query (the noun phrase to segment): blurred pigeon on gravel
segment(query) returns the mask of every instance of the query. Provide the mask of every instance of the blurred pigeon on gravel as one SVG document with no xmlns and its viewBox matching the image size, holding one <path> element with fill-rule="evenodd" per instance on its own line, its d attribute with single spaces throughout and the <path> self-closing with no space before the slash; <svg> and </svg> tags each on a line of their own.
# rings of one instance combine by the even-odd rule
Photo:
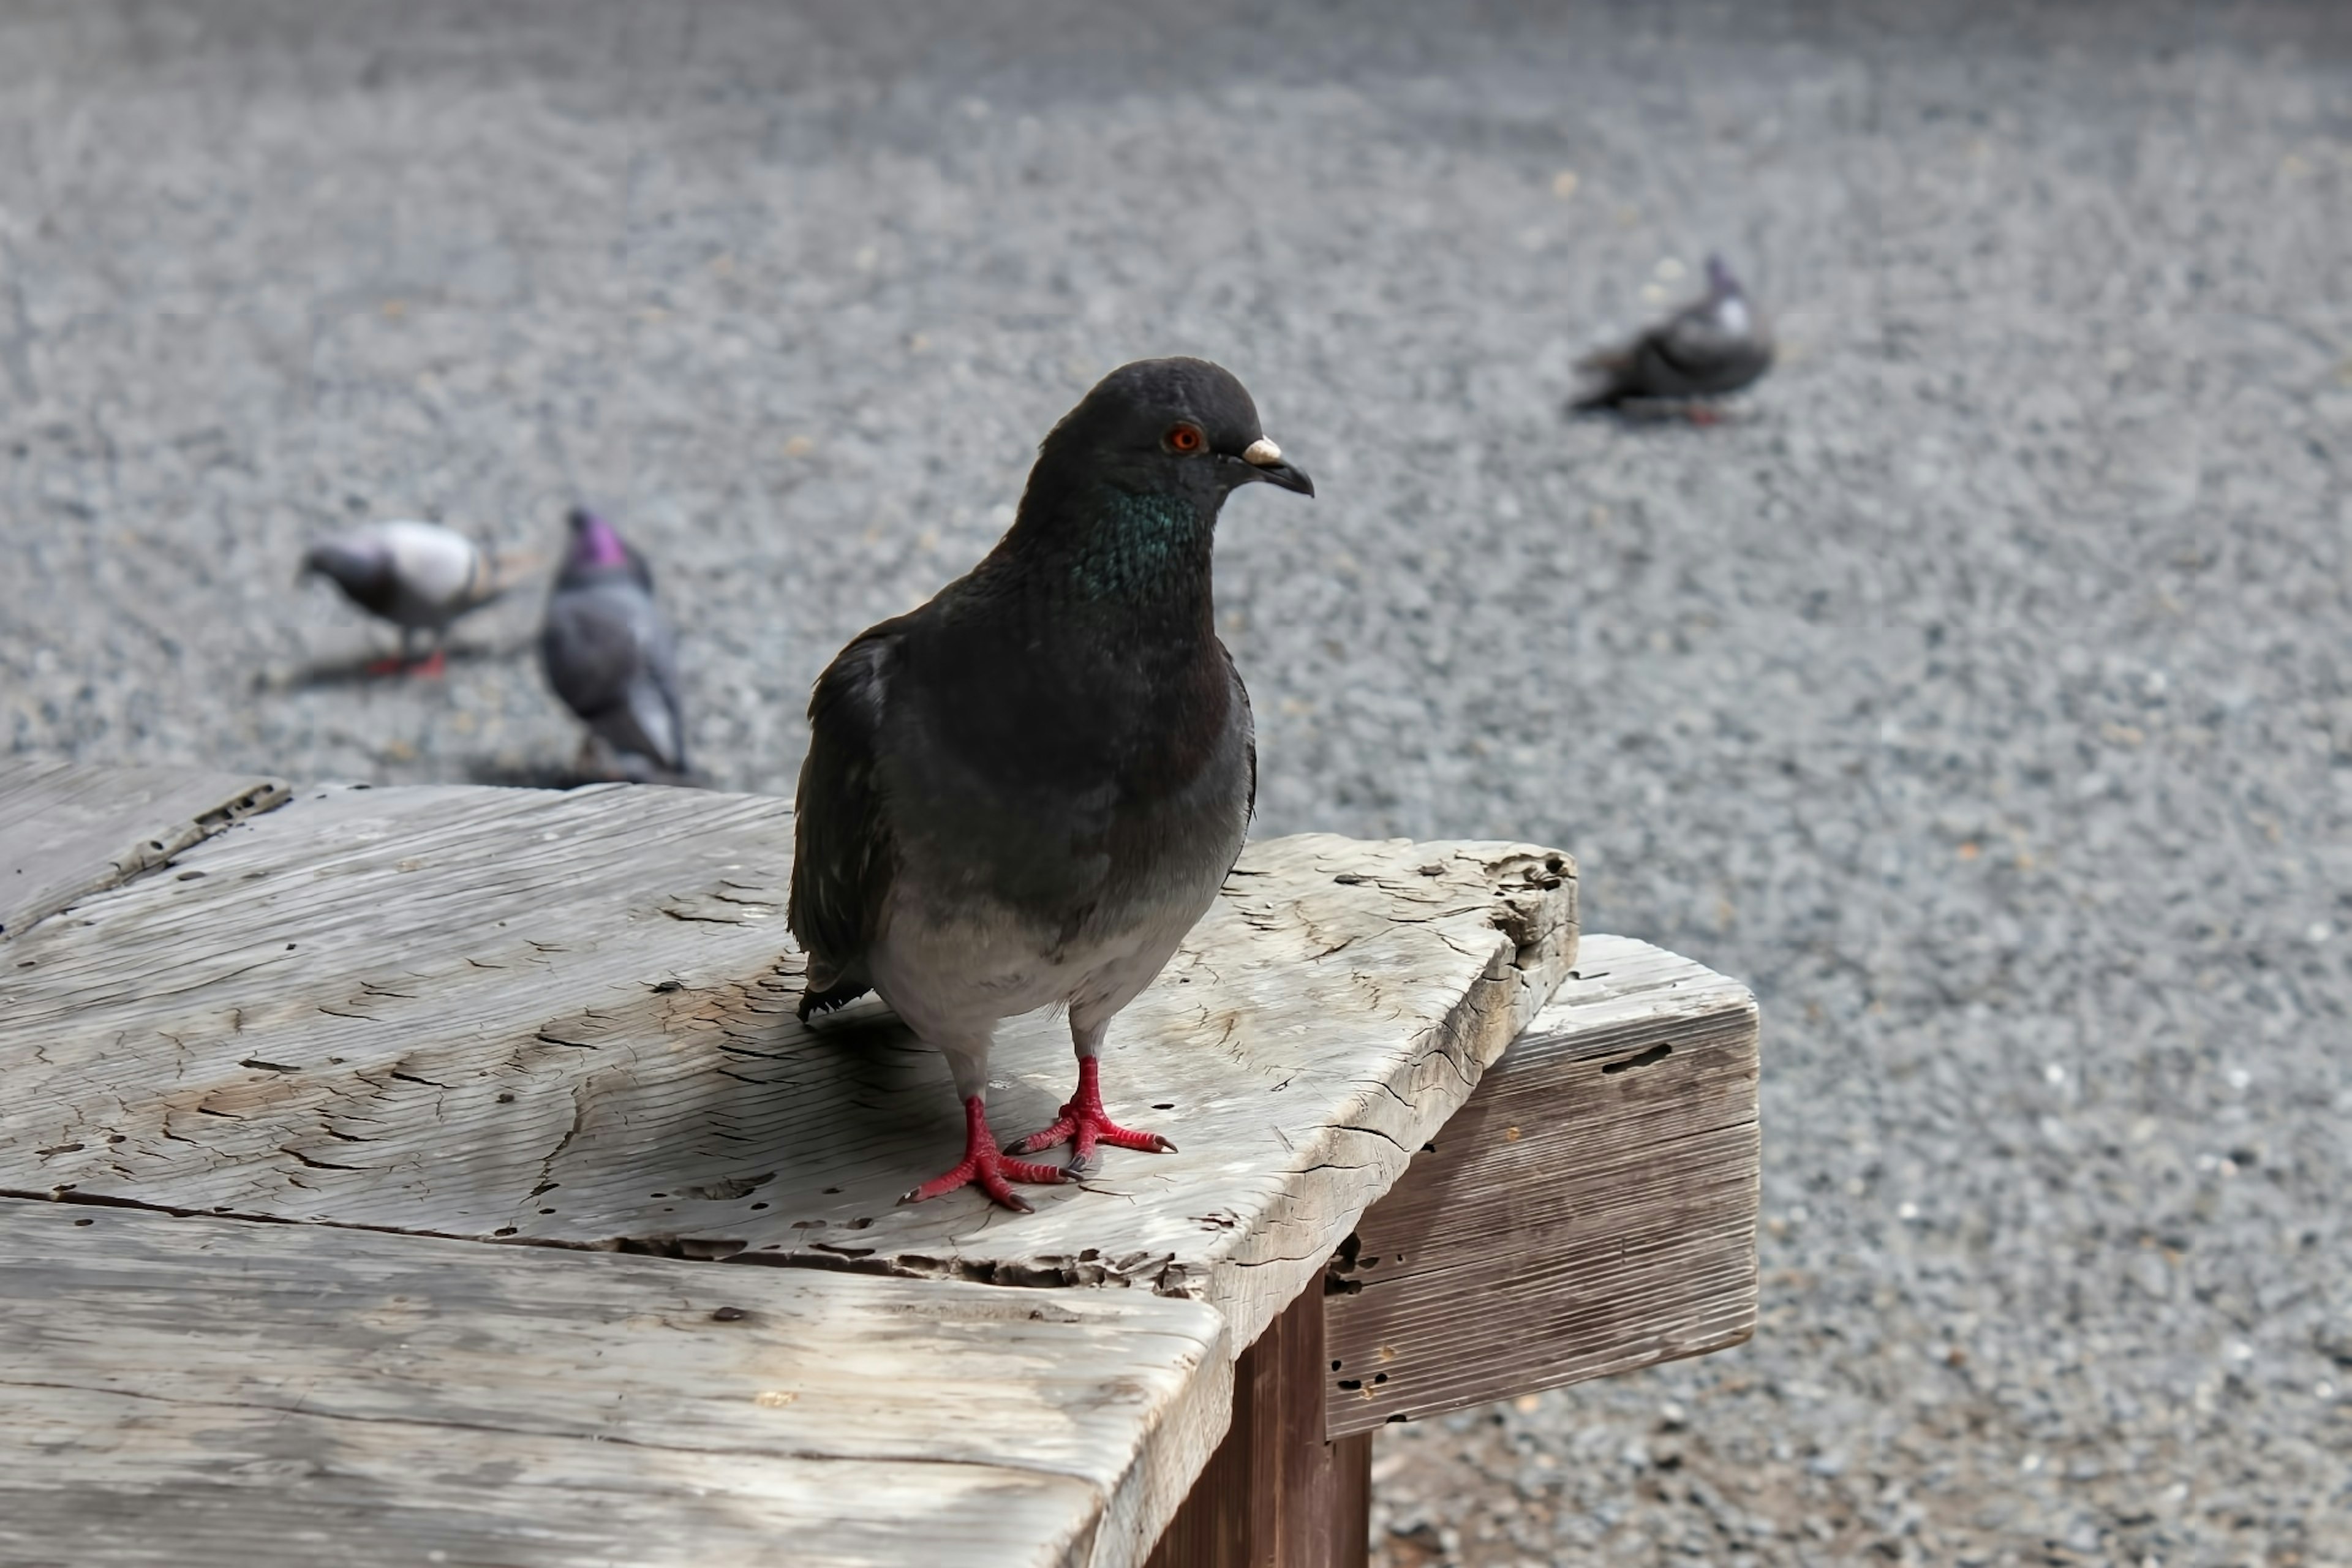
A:
<svg viewBox="0 0 2352 1568">
<path fill-rule="evenodd" d="M 352 603 L 401 628 L 400 657 L 369 665 L 369 674 L 408 672 L 438 676 L 446 667 L 442 644 L 451 623 L 496 597 L 508 587 L 483 552 L 463 534 L 439 524 L 412 521 L 377 522 L 313 544 L 304 555 L 301 575 L 320 574 L 331 580 Z M 419 665 L 415 646 L 420 636 L 431 642 L 432 655 Z"/>
<path fill-rule="evenodd" d="M 655 604 L 651 572 L 641 554 L 624 542 L 612 525 L 582 508 L 569 515 L 571 543 L 549 598 L 540 645 L 544 670 L 555 692 L 593 733 L 618 752 L 646 760 L 674 775 L 688 772 L 673 636 Z"/>
<path fill-rule="evenodd" d="M 1579 409 L 1614 407 L 1637 400 L 1691 400 L 1720 396 L 1743 389 L 1759 379 L 1771 365 L 1774 351 L 1768 323 L 1719 258 L 1708 258 L 1706 294 L 1622 347 L 1599 353 L 1579 362 L 1578 369 L 1598 379 L 1575 403 Z"/>
<path fill-rule="evenodd" d="M 1026 1210 L 1008 1182 L 1052 1183 L 1087 1173 L 1099 1142 L 1144 1152 L 1173 1149 L 1164 1138 L 1111 1122 L 1100 1094 L 1096 1060 L 1109 1020 L 1149 984 L 1213 900 L 1243 846 L 1256 787 L 1254 734 L 1246 691 L 1213 628 L 1211 552 L 1221 505 L 1238 486 L 1261 480 L 1311 496 L 1313 485 L 1263 433 L 1252 398 L 1231 373 L 1199 359 L 1130 363 L 1107 376 L 1045 437 L 1014 523 L 983 562 L 921 607 L 861 633 L 818 679 L 811 704 L 812 743 L 799 778 L 789 927 L 808 955 L 802 1017 L 876 989 L 917 1035 L 946 1053 L 966 1115 L 963 1161 L 906 1195 L 912 1202 L 975 1184 L 998 1205 Z M 989 1049 L 999 1020 L 1056 1004 L 1068 1009 L 1078 1084 L 1055 1123 L 1000 1152 L 990 1132 L 984 1102 Z M 1013 1158 L 1072 1142 L 1068 1169 Z"/>
</svg>

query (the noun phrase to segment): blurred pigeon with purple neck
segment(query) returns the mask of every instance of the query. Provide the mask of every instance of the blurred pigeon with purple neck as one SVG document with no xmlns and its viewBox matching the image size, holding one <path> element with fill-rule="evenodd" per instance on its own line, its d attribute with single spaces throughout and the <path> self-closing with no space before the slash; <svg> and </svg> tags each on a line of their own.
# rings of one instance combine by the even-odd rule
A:
<svg viewBox="0 0 2352 1568">
<path fill-rule="evenodd" d="M 1101 1096 L 1097 1060 L 1110 1020 L 1152 981 L 1213 900 L 1241 849 L 1255 801 L 1255 755 L 1248 695 L 1214 629 L 1211 554 L 1220 510 L 1233 490 L 1258 481 L 1312 496 L 1312 482 L 1265 435 L 1249 393 L 1223 368 L 1192 358 L 1129 363 L 1103 379 L 1044 439 L 1013 524 L 982 563 L 917 610 L 873 626 L 850 642 L 817 680 L 810 709 L 812 741 L 799 780 L 788 924 L 807 955 L 802 1017 L 876 989 L 919 1037 L 946 1054 L 966 1114 L 963 1160 L 906 1195 L 913 1202 L 975 1184 L 999 1205 L 1026 1210 L 1008 1183 L 1055 1183 L 1090 1168 L 1097 1144 L 1163 1152 L 1168 1140 L 1114 1123 Z M 1067 1008 L 1078 1083 L 1054 1124 L 1000 1151 L 986 1121 L 987 1058 L 1000 1020 L 1056 1005 Z M 1074 1146 L 1069 1170 L 1013 1158 L 1066 1142 Z"/>
<path fill-rule="evenodd" d="M 625 758 L 642 759 L 674 775 L 687 773 L 685 729 L 678 692 L 674 639 L 655 602 L 650 567 L 611 525 L 583 508 L 569 513 L 570 544 L 548 601 L 540 643 L 542 666 L 555 693 L 603 742 Z"/>
<path fill-rule="evenodd" d="M 1752 384 L 1770 368 L 1775 352 L 1769 324 L 1719 257 L 1709 257 L 1706 264 L 1707 293 L 1621 347 L 1597 353 L 1579 362 L 1578 369 L 1597 379 L 1575 402 L 1579 409 L 1614 407 L 1643 400 L 1693 402 L 1725 395 Z M 1694 406 L 1693 419 L 1704 423 L 1709 419 Z"/>
<path fill-rule="evenodd" d="M 485 553 L 467 536 L 440 524 L 414 521 L 392 521 L 370 524 L 311 545 L 305 554 L 300 576 L 321 575 L 333 582 L 352 603 L 400 628 L 401 655 L 368 666 L 370 674 L 409 672 L 424 676 L 440 675 L 445 668 L 444 643 L 448 627 L 460 617 L 499 595 L 508 586 Z M 428 640 L 432 655 L 420 664 L 416 659 L 417 639 Z"/>
</svg>

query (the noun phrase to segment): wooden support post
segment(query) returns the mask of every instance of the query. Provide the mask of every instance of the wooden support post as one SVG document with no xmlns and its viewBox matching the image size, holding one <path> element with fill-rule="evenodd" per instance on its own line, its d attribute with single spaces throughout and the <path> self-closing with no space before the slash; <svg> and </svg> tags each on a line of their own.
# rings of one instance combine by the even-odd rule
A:
<svg viewBox="0 0 2352 1568">
<path fill-rule="evenodd" d="M 1322 1433 L 1327 1368 L 1322 1290 L 1310 1287 L 1274 1321 L 1236 1363 L 1232 1425 L 1149 1561 L 1148 1568 L 1361 1568 L 1369 1554 L 1370 1432 L 1326 1443 Z"/>
</svg>

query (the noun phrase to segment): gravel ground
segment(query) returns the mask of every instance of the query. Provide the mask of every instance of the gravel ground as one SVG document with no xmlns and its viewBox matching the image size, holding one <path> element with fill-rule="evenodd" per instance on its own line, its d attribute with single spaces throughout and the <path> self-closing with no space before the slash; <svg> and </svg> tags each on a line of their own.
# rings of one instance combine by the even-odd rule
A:
<svg viewBox="0 0 2352 1568">
<path fill-rule="evenodd" d="M 1533 837 L 1580 857 L 1591 927 L 1649 937 L 1753 982 L 1768 1019 L 1763 1328 L 1738 1352 L 1381 1435 L 1377 1524 L 1383 1563 L 2352 1563 L 2352 1084 L 2345 1045 L 2352 952 L 2352 12 L 2341 6 L 2086 5 L 1631 6 L 1539 18 L 1522 7 L 1199 5 L 1122 18 L 1083 5 L 877 8 L 114 6 L 64 0 L 0 12 L 0 746 L 394 781 L 561 777 L 577 740 L 530 660 L 535 589 L 468 622 L 446 681 L 363 684 L 350 667 L 389 641 L 293 570 L 304 537 L 352 517 L 427 514 L 548 557 L 573 495 L 601 499 L 649 550 L 684 626 L 693 740 L 719 785 L 788 791 L 808 680 L 845 637 L 961 572 L 1008 521 L 1035 438 L 1096 375 L 1130 356 L 1194 351 L 1235 367 L 1323 498 L 1244 494 L 1226 514 L 1223 620 L 1261 715 L 1262 831 Z M 1575 355 L 1682 291 L 1710 247 L 1745 271 L 1780 322 L 1784 364 L 1731 423 L 1709 429 L 1562 419 Z"/>
</svg>

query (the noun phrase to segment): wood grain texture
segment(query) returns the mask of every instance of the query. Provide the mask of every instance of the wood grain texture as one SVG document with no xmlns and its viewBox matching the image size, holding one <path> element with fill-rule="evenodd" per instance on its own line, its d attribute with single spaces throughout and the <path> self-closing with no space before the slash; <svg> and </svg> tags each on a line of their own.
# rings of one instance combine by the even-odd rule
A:
<svg viewBox="0 0 2352 1568">
<path fill-rule="evenodd" d="M 1595 934 L 1584 938 L 1575 973 L 1388 1194 L 1369 1210 L 1333 1261 L 1327 1287 L 1327 1432 L 1333 1436 L 1727 1347 L 1752 1334 L 1757 1307 L 1756 1226 L 1759 1203 L 1759 1013 L 1746 987 L 1644 942 Z"/>
<path fill-rule="evenodd" d="M 204 1218 L 176 1219 L 132 1209 L 0 1199 L 0 1563 L 89 1564 L 1064 1564 L 1118 1568 L 1142 1561 L 1227 1424 L 1232 1362 L 1214 1310 L 1137 1292 L 1048 1291 L 795 1270 L 722 1269 L 673 1262 Z"/>
<path fill-rule="evenodd" d="M 0 758 L 0 941 L 17 936 L 87 894 L 112 888 L 163 866 L 186 848 L 289 798 L 284 785 L 264 777 L 182 769 L 89 766 L 53 761 Z"/>
<path fill-rule="evenodd" d="M 1148 1568 L 1361 1568 L 1369 1554 L 1370 1435 L 1324 1440 L 1325 1325 L 1319 1292 L 1305 1292 L 1283 1310 L 1235 1363 L 1231 1425 L 1150 1557 Z"/>
<path fill-rule="evenodd" d="M 1564 857 L 1520 845 L 1370 843 L 1311 836 L 1255 845 L 1163 976 L 1112 1026 L 1103 1077 L 1114 1115 L 1171 1134 L 1182 1154 L 1113 1153 L 1087 1186 L 1038 1189 L 1034 1216 L 993 1212 L 975 1192 L 901 1208 L 898 1194 L 961 1152 L 961 1120 L 945 1066 L 871 998 L 806 1027 L 793 1017 L 801 963 L 782 930 L 792 823 L 782 801 L 614 785 L 569 793 L 439 788 L 307 790 L 293 803 L 184 857 L 201 878 L 152 879 L 96 896 L 10 947 L 0 1001 L 0 1190 L 116 1197 L 174 1209 L 1019 1284 L 1132 1284 L 1213 1302 L 1243 1345 L 1321 1271 L 1323 1260 L 1548 996 L 1574 953 L 1574 874 Z M 1049 1120 L 1074 1077 L 1065 1026 L 1042 1014 L 1007 1026 L 993 1065 L 992 1115 L 1007 1137 Z"/>
</svg>

